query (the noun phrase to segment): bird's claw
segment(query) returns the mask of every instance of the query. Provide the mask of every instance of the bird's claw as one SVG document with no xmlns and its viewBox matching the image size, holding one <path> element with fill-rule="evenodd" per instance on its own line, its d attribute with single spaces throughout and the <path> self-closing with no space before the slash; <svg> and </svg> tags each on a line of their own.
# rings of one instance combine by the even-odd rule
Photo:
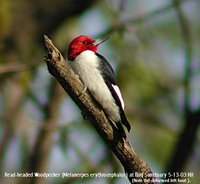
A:
<svg viewBox="0 0 200 184">
<path fill-rule="evenodd" d="M 87 115 L 82 111 L 81 113 L 83 117 L 84 120 L 88 120 Z"/>
<path fill-rule="evenodd" d="M 80 93 L 79 97 L 80 97 L 86 92 L 87 88 L 87 86 L 84 86 L 84 88 L 82 92 Z"/>
</svg>

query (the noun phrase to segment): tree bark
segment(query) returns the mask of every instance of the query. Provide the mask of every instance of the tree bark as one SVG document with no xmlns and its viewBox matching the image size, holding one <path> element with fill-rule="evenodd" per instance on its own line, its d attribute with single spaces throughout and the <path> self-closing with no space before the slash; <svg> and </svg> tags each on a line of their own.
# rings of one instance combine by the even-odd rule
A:
<svg viewBox="0 0 200 184">
<path fill-rule="evenodd" d="M 48 69 L 50 73 L 54 76 L 73 100 L 78 106 L 87 118 L 92 124 L 96 130 L 122 164 L 130 182 L 134 184 L 137 179 L 137 183 L 157 183 L 154 180 L 153 174 L 151 170 L 146 163 L 142 160 L 140 158 L 136 153 L 129 143 L 127 139 L 120 138 L 118 131 L 115 127 L 109 120 L 106 116 L 101 108 L 96 102 L 88 91 L 82 93 L 84 86 L 79 79 L 74 73 L 61 54 L 57 48 L 53 44 L 51 40 L 46 36 L 44 36 L 44 43 L 47 53 L 44 59 L 47 64 Z"/>
</svg>

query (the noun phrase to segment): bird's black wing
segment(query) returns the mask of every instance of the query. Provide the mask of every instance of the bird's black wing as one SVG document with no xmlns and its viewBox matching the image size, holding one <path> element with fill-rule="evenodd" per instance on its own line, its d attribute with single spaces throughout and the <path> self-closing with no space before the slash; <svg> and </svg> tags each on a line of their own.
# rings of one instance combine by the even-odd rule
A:
<svg viewBox="0 0 200 184">
<path fill-rule="evenodd" d="M 108 61 L 101 55 L 97 53 L 95 54 L 99 57 L 97 58 L 100 58 L 100 65 L 99 65 L 102 72 L 102 73 L 104 80 L 108 81 L 112 84 L 116 85 L 116 81 L 114 71 L 112 67 Z"/>
<path fill-rule="evenodd" d="M 96 53 L 98 57 L 99 57 L 101 61 L 100 60 L 100 65 L 99 65 L 102 72 L 102 75 L 107 86 L 111 92 L 111 93 L 114 98 L 116 103 L 120 109 L 121 122 L 116 122 L 116 124 L 119 130 L 123 129 L 121 123 L 125 125 L 129 132 L 131 128 L 131 127 L 127 119 L 126 118 L 124 111 L 122 107 L 121 101 L 120 101 L 119 97 L 116 92 L 112 85 L 116 85 L 117 84 L 116 81 L 114 71 L 112 67 L 106 59 L 101 55 L 97 53 Z"/>
</svg>

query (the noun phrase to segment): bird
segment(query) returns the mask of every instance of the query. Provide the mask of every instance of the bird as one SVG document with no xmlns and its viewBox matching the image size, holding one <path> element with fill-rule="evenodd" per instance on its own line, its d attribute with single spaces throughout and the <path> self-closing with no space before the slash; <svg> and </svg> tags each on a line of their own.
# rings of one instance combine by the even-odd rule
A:
<svg viewBox="0 0 200 184">
<path fill-rule="evenodd" d="M 88 89 L 94 98 L 102 108 L 106 115 L 116 127 L 121 137 L 126 138 L 126 134 L 123 125 L 127 128 L 128 132 L 130 132 L 131 127 L 126 117 L 124 110 L 124 102 L 119 88 L 117 84 L 114 71 L 110 63 L 106 60 L 104 56 L 101 55 L 97 52 L 99 45 L 106 41 L 110 37 L 105 37 L 101 39 L 96 40 L 88 36 L 84 35 L 79 35 L 73 39 L 69 45 L 67 57 L 68 58 L 68 62 L 75 74 L 79 76 L 80 79 L 84 85 L 83 93 Z"/>
</svg>

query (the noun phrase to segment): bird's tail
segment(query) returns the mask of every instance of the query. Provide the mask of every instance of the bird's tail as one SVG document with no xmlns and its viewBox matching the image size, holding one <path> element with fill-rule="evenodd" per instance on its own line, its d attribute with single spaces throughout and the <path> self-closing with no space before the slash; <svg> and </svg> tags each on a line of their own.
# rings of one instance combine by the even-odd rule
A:
<svg viewBox="0 0 200 184">
<path fill-rule="evenodd" d="M 128 132 L 130 132 L 131 127 L 125 115 L 123 109 L 120 113 L 121 119 L 122 124 L 127 128 Z"/>
</svg>

